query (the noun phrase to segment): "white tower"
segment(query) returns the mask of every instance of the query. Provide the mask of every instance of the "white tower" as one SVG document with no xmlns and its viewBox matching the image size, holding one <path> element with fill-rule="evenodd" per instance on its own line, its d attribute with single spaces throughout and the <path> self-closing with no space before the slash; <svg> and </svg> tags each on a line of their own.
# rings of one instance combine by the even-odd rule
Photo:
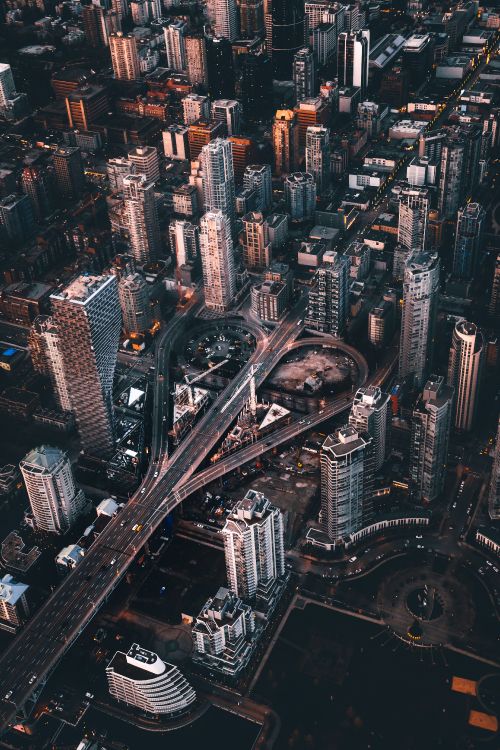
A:
<svg viewBox="0 0 500 750">
<path fill-rule="evenodd" d="M 438 299 L 439 279 L 439 259 L 437 253 L 421 252 L 415 252 L 410 255 L 405 265 L 403 291 L 403 306 L 401 330 L 399 372 L 400 377 L 412 377 L 415 387 L 421 387 L 431 364 L 434 339 L 434 330 Z"/>
<path fill-rule="evenodd" d="M 164 34 L 166 50 L 167 66 L 174 71 L 184 71 L 186 68 L 186 61 L 185 36 L 187 28 L 187 24 L 180 20 L 174 20 L 172 19 L 165 24 L 164 29 Z"/>
<path fill-rule="evenodd" d="M 200 160 L 203 173 L 203 184 L 205 207 L 207 211 L 214 211 L 219 210 L 230 219 L 231 235 L 234 231 L 235 211 L 235 186 L 232 151 L 230 141 L 218 137 L 203 147 L 200 154 Z"/>
<path fill-rule="evenodd" d="M 379 387 L 371 386 L 359 388 L 356 393 L 349 417 L 349 424 L 359 432 L 367 432 L 373 439 L 373 470 L 377 471 L 382 465 L 387 454 L 389 443 L 391 420 L 388 394 L 383 394 Z"/>
<path fill-rule="evenodd" d="M 58 448 L 47 446 L 41 446 L 30 451 L 19 464 L 26 487 L 34 520 L 35 527 L 40 530 L 58 534 L 66 532 L 72 525 L 85 505 L 85 498 L 82 490 L 78 490 L 75 486 L 70 462 L 66 454 Z"/>
<path fill-rule="evenodd" d="M 284 575 L 284 538 L 283 517 L 280 509 L 272 505 L 262 493 L 250 489 L 243 499 L 236 504 L 227 519 L 223 531 L 225 554 L 229 588 L 243 599 L 253 599 L 258 596 L 267 598 L 277 579 Z"/>
<path fill-rule="evenodd" d="M 231 234 L 231 227 L 229 218 L 219 210 L 207 212 L 202 218 L 200 224 L 200 246 L 206 306 L 210 309 L 220 312 L 224 312 L 230 309 L 236 292 L 236 282 L 233 245 Z"/>
<path fill-rule="evenodd" d="M 474 425 L 477 409 L 480 385 L 485 352 L 484 339 L 483 335 L 474 323 L 463 320 L 457 322 L 453 334 L 449 358 L 447 382 L 455 391 L 454 419 L 456 430 L 470 431 Z"/>
<path fill-rule="evenodd" d="M 148 181 L 143 174 L 128 175 L 123 181 L 124 195 L 124 205 L 131 249 L 135 260 L 140 264 L 145 264 L 156 258 L 161 248 L 161 241 L 156 202 L 153 183 Z"/>
<path fill-rule="evenodd" d="M 412 187 L 403 189 L 400 195 L 399 204 L 398 242 L 405 246 L 409 251 L 423 251 L 425 248 L 427 228 L 427 220 L 430 202 L 429 197 L 429 193 L 426 188 Z"/>
</svg>

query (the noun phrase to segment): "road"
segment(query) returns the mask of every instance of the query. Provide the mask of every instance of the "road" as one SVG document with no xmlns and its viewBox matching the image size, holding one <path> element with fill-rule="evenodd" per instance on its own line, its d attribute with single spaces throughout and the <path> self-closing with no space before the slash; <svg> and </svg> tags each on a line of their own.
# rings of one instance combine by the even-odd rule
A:
<svg viewBox="0 0 500 750">
<path fill-rule="evenodd" d="M 256 350 L 246 365 L 200 420 L 183 442 L 181 447 L 169 457 L 166 452 L 163 418 L 168 400 L 168 385 L 166 370 L 162 368 L 169 342 L 168 335 L 161 337 L 157 347 L 158 377 L 155 389 L 155 423 L 153 429 L 152 460 L 143 485 L 121 512 L 106 528 L 75 569 L 67 577 L 25 627 L 0 659 L 0 727 L 4 727 L 14 719 L 17 708 L 22 707 L 68 648 L 90 621 L 129 567 L 137 552 L 166 516 L 183 499 L 177 490 L 187 482 L 240 412 L 249 395 L 249 375 L 252 367 L 256 367 L 256 381 L 259 386 L 279 361 L 289 345 L 302 331 L 307 299 L 303 297 L 272 333 L 258 341 Z"/>
</svg>

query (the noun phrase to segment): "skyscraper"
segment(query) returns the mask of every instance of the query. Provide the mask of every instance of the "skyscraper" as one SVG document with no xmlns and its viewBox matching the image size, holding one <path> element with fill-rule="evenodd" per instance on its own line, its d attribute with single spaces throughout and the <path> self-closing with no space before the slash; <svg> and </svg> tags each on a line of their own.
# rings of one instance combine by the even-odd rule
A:
<svg viewBox="0 0 500 750">
<path fill-rule="evenodd" d="M 54 153 L 52 157 L 54 166 L 57 185 L 61 197 L 66 198 L 66 197 L 77 198 L 81 196 L 85 188 L 85 179 L 83 163 L 80 148 L 67 146 L 60 146 Z"/>
<path fill-rule="evenodd" d="M 304 4 L 302 0 L 271 0 L 267 15 L 271 18 L 271 54 L 273 66 L 273 78 L 280 80 L 292 80 L 293 70 L 293 59 L 296 52 L 303 47 L 305 38 L 305 25 Z M 266 27 L 268 22 L 266 19 Z"/>
<path fill-rule="evenodd" d="M 219 210 L 207 212 L 200 221 L 200 250 L 202 266 L 206 307 L 219 312 L 225 312 L 231 307 L 236 291 L 236 283 L 233 246 L 230 221 L 228 216 Z"/>
<path fill-rule="evenodd" d="M 490 482 L 488 509 L 489 515 L 492 520 L 500 520 L 500 419 L 499 417 L 496 439 L 495 452 L 491 475 Z"/>
<path fill-rule="evenodd" d="M 269 57 L 263 54 L 246 54 L 244 58 L 241 71 L 241 100 L 246 123 L 257 124 L 268 119 L 272 108 L 272 64 Z"/>
<path fill-rule="evenodd" d="M 121 326 L 121 315 L 117 287 L 117 279 L 113 276 L 80 276 L 51 296 L 53 315 L 58 332 L 64 367 L 65 378 L 83 449 L 88 453 L 106 458 L 112 454 L 114 447 L 112 400 L 112 390 Z"/>
<path fill-rule="evenodd" d="M 123 326 L 127 334 L 143 334 L 151 327 L 151 313 L 150 296 L 148 286 L 144 278 L 139 273 L 133 273 L 120 278 L 118 285 L 119 300 L 122 313 Z"/>
<path fill-rule="evenodd" d="M 285 204 L 292 221 L 307 221 L 313 218 L 316 205 L 316 186 L 314 178 L 312 174 L 301 172 L 295 172 L 285 177 L 284 184 Z"/>
<path fill-rule="evenodd" d="M 85 501 L 83 491 L 76 488 L 70 462 L 67 455 L 58 448 L 47 446 L 41 446 L 29 452 L 20 463 L 20 467 L 28 494 L 34 525 L 39 530 L 51 533 L 65 533 L 73 524 L 84 507 Z"/>
<path fill-rule="evenodd" d="M 204 33 L 193 31 L 186 34 L 184 39 L 185 47 L 187 72 L 189 79 L 194 86 L 208 86 L 207 54 Z"/>
<path fill-rule="evenodd" d="M 272 181 L 271 168 L 269 164 L 258 165 L 249 165 L 245 170 L 243 177 L 243 188 L 257 192 L 257 199 L 256 208 L 260 211 L 266 211 L 271 207 L 272 201 Z"/>
<path fill-rule="evenodd" d="M 161 241 L 157 209 L 153 183 L 148 181 L 143 174 L 128 175 L 123 181 L 124 197 L 124 206 L 131 250 L 134 257 L 138 263 L 145 264 L 156 258 L 161 248 Z"/>
<path fill-rule="evenodd" d="M 461 320 L 456 323 L 452 338 L 449 358 L 447 384 L 454 389 L 454 422 L 457 430 L 470 431 L 474 425 L 478 404 L 480 385 L 485 354 L 485 341 L 482 333 L 474 323 L 470 323 L 465 320 Z"/>
<path fill-rule="evenodd" d="M 183 115 L 184 124 L 188 126 L 200 120 L 208 121 L 210 118 L 210 101 L 207 96 L 190 93 L 182 99 Z"/>
<path fill-rule="evenodd" d="M 306 171 L 313 176 L 316 186 L 318 195 L 322 195 L 328 190 L 330 183 L 330 132 L 329 128 L 318 126 L 307 127 L 306 136 L 306 142 L 305 163 Z"/>
<path fill-rule="evenodd" d="M 241 128 L 241 105 L 237 100 L 225 99 L 218 99 L 212 102 L 212 120 L 222 122 L 228 136 L 239 135 Z"/>
<path fill-rule="evenodd" d="M 337 57 L 337 71 L 339 87 L 355 87 L 360 88 L 362 95 L 368 85 L 369 56 L 370 48 L 370 32 L 366 29 L 350 32 L 343 32 L 338 36 Z"/>
<path fill-rule="evenodd" d="M 111 33 L 109 39 L 109 43 L 113 70 L 115 78 L 122 80 L 136 80 L 140 78 L 140 65 L 136 38 L 133 34 L 125 35 L 121 32 Z"/>
<path fill-rule="evenodd" d="M 349 299 L 349 270 L 350 264 L 348 258 L 333 251 L 327 251 L 323 257 L 323 263 L 316 273 L 314 286 L 310 289 L 306 319 L 306 325 L 324 333 L 328 333 L 341 338 L 345 333 L 347 324 Z"/>
<path fill-rule="evenodd" d="M 446 465 L 450 428 L 452 420 L 453 396 L 453 389 L 446 385 L 442 376 L 431 375 L 425 385 L 422 394 L 414 408 L 412 418 L 410 464 L 410 492 L 413 499 L 424 504 L 428 504 L 436 500 L 443 490 L 446 472 Z"/>
<path fill-rule="evenodd" d="M 200 253 L 199 240 L 199 230 L 198 226 L 187 221 L 183 220 L 173 220 L 169 226 L 169 237 L 170 247 L 176 258 L 176 265 L 178 269 L 187 264 L 195 262 L 199 257 Z"/>
<path fill-rule="evenodd" d="M 292 110 L 278 110 L 275 115 L 273 127 L 274 173 L 278 176 L 291 173 L 297 168 L 299 160 L 299 133 L 295 115 Z"/>
<path fill-rule="evenodd" d="M 187 25 L 184 21 L 177 19 L 171 19 L 164 25 L 164 33 L 167 62 L 167 66 L 171 69 L 177 71 L 182 71 L 186 69 L 187 60 L 186 59 L 185 36 L 187 29 Z"/>
<path fill-rule="evenodd" d="M 34 370 L 50 378 L 56 403 L 62 411 L 71 411 L 71 405 L 64 367 L 62 348 L 58 331 L 53 318 L 49 316 L 40 315 L 36 317 L 29 332 L 28 344 Z"/>
<path fill-rule="evenodd" d="M 477 274 L 480 253 L 482 249 L 482 242 L 486 215 L 485 211 L 479 203 L 468 203 L 458 211 L 453 262 L 453 274 L 458 278 L 469 282 Z"/>
<path fill-rule="evenodd" d="M 271 256 L 271 245 L 269 241 L 268 227 L 261 212 L 249 212 L 243 216 L 242 220 L 243 228 L 243 256 L 245 265 L 248 269 L 255 270 L 262 270 L 270 264 Z"/>
<path fill-rule="evenodd" d="M 9 100 L 11 100 L 15 94 L 15 85 L 10 64 L 0 63 L 0 111 L 7 109 L 9 106 Z"/>
<path fill-rule="evenodd" d="M 160 176 L 159 156 L 156 147 L 152 146 L 139 146 L 128 152 L 128 159 L 133 166 L 130 173 L 145 176 L 148 182 L 155 182 L 159 180 Z"/>
<path fill-rule="evenodd" d="M 264 32 L 264 15 L 263 8 L 264 4 L 263 0 L 240 0 L 239 6 L 240 16 L 240 26 L 241 38 L 246 39 L 251 39 L 257 36 L 262 36 Z"/>
<path fill-rule="evenodd" d="M 208 11 L 215 37 L 224 38 L 232 42 L 236 40 L 238 36 L 238 10 L 236 0 L 208 0 Z"/>
<path fill-rule="evenodd" d="M 437 253 L 417 252 L 411 254 L 405 265 L 403 289 L 403 304 L 400 345 L 399 377 L 411 377 L 414 385 L 418 388 L 422 386 L 432 361 L 435 322 L 438 298 L 440 262 Z"/>
<path fill-rule="evenodd" d="M 207 211 L 213 211 L 220 210 L 230 220 L 231 234 L 234 230 L 235 212 L 235 184 L 231 144 L 227 139 L 217 138 L 202 148 L 200 158 L 203 174 L 203 184 L 205 207 Z"/>
<path fill-rule="evenodd" d="M 226 38 L 210 37 L 206 37 L 206 44 L 208 88 L 211 99 L 226 98 L 233 99 L 235 95 L 235 75 L 232 46 L 230 41 Z"/>
<path fill-rule="evenodd" d="M 419 187 L 408 187 L 401 190 L 399 201 L 398 242 L 400 243 L 410 251 L 423 251 L 426 246 L 427 222 L 430 201 L 428 188 Z"/>
<path fill-rule="evenodd" d="M 236 503 L 227 519 L 222 532 L 224 541 L 226 565 L 229 588 L 244 600 L 253 600 L 257 597 L 268 598 L 276 582 L 285 573 L 283 516 L 280 509 L 272 505 L 262 493 L 250 489 L 242 500 Z"/>
<path fill-rule="evenodd" d="M 359 432 L 350 425 L 345 425 L 327 437 L 323 444 L 320 454 L 321 474 L 321 520 L 331 541 L 341 543 L 344 538 L 358 531 L 370 521 L 373 478 L 372 459 L 372 438 L 365 432 Z"/>
<path fill-rule="evenodd" d="M 293 78 L 296 102 L 299 102 L 306 98 L 314 97 L 317 93 L 316 76 L 316 64 L 313 53 L 309 48 L 303 48 L 294 54 L 293 65 Z"/>
<path fill-rule="evenodd" d="M 359 432 L 366 432 L 372 437 L 373 461 L 373 471 L 379 471 L 387 455 L 390 441 L 391 413 L 389 402 L 389 395 L 382 392 L 379 387 L 371 386 L 358 388 L 355 396 L 349 416 L 349 424 Z"/>
<path fill-rule="evenodd" d="M 441 157 L 438 192 L 438 203 L 437 207 L 441 216 L 445 219 L 455 219 L 458 210 L 477 183 L 478 169 L 481 141 L 481 130 L 472 126 L 461 126 L 448 133 L 446 138 L 441 142 Z"/>
<path fill-rule="evenodd" d="M 498 253 L 496 259 L 493 274 L 491 293 L 489 305 L 489 312 L 492 317 L 500 317 L 500 253 Z"/>
<path fill-rule="evenodd" d="M 11 194 L 0 200 L 0 237 L 1 239 L 14 245 L 20 245 L 30 238 L 34 233 L 36 229 L 32 204 L 28 196 L 24 195 Z"/>
<path fill-rule="evenodd" d="M 106 669 L 109 691 L 116 700 L 154 715 L 177 715 L 185 712 L 196 700 L 195 692 L 176 666 L 162 661 L 157 654 L 145 649 L 134 643 L 126 654 L 117 650 Z"/>
</svg>

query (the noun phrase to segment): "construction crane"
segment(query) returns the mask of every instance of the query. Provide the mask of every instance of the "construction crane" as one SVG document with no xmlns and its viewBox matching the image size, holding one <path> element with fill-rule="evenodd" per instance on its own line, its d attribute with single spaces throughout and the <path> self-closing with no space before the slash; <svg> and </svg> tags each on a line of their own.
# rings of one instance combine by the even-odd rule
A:
<svg viewBox="0 0 500 750">
<path fill-rule="evenodd" d="M 216 370 L 231 360 L 227 358 L 212 367 L 207 370 L 203 372 L 193 376 L 185 375 L 184 378 L 186 384 L 188 388 L 188 396 L 190 405 L 193 406 L 194 404 L 194 397 L 193 392 L 192 385 L 202 379 L 208 374 Z"/>
</svg>

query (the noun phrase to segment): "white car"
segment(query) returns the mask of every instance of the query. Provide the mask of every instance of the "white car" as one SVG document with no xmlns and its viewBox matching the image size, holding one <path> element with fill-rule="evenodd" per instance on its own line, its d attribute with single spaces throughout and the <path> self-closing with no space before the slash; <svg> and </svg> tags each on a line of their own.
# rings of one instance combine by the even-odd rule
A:
<svg viewBox="0 0 500 750">
<path fill-rule="evenodd" d="M 116 558 L 113 558 L 110 562 L 110 564 L 111 566 L 115 564 L 116 562 Z"/>
<path fill-rule="evenodd" d="M 30 685 L 33 684 L 37 677 L 38 676 L 34 673 L 33 673 L 29 680 L 29 683 Z"/>
<path fill-rule="evenodd" d="M 13 691 L 11 690 L 10 690 L 5 694 L 4 699 L 4 700 L 8 700 L 12 695 Z"/>
</svg>

